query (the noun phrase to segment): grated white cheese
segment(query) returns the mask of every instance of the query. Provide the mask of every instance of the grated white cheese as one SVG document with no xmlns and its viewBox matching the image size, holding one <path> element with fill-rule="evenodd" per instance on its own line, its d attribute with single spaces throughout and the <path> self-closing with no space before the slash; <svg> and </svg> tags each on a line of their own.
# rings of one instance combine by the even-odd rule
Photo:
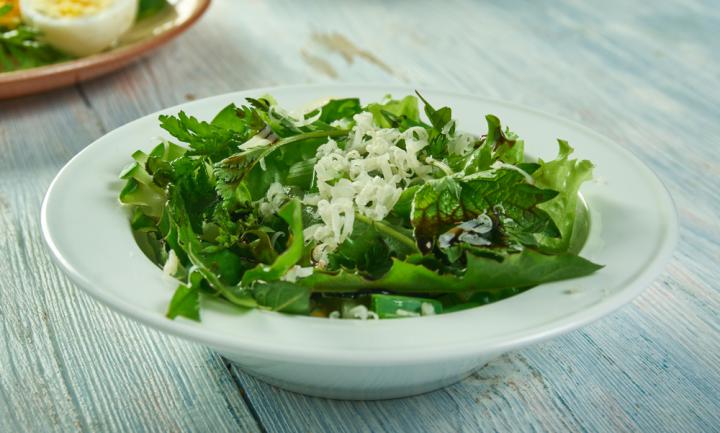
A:
<svg viewBox="0 0 720 433">
<path fill-rule="evenodd" d="M 432 304 L 427 302 L 423 302 L 421 305 L 421 315 L 424 316 L 435 315 L 436 313 L 435 308 Z"/>
<path fill-rule="evenodd" d="M 169 276 L 173 276 L 177 273 L 180 263 L 178 258 L 173 249 L 171 249 L 169 253 L 168 258 L 163 267 L 164 274 Z"/>
<path fill-rule="evenodd" d="M 334 121 L 330 123 L 330 126 L 341 129 L 346 129 L 350 126 L 351 122 L 350 120 L 346 118 L 342 118 Z"/>
<path fill-rule="evenodd" d="M 450 153 L 457 155 L 464 156 L 470 153 L 474 148 L 474 144 L 477 139 L 473 136 L 468 134 L 458 133 L 453 138 L 448 141 L 448 148 Z"/>
<path fill-rule="evenodd" d="M 453 120 L 448 121 L 443 127 L 441 131 L 442 134 L 448 136 L 451 130 L 455 125 L 455 121 Z"/>
<path fill-rule="evenodd" d="M 288 197 L 287 194 L 287 189 L 283 185 L 278 182 L 273 182 L 267 190 L 265 200 L 260 201 L 258 209 L 263 216 L 267 218 L 277 213 L 282 205 L 284 204 Z"/>
<path fill-rule="evenodd" d="M 308 277 L 312 275 L 313 271 L 313 267 L 302 267 L 298 265 L 293 265 L 295 266 L 291 267 L 281 279 L 285 281 L 293 283 L 300 279 Z"/>
<path fill-rule="evenodd" d="M 378 315 L 373 311 L 368 310 L 366 306 L 362 305 L 356 305 L 347 311 L 343 318 L 350 319 L 354 319 L 365 320 L 372 319 L 376 320 L 379 319 Z"/>
<path fill-rule="evenodd" d="M 316 243 L 312 258 L 317 262 L 327 262 L 327 255 L 339 246 L 352 232 L 356 212 L 374 220 L 383 220 L 397 203 L 404 187 L 419 179 L 429 179 L 433 166 L 418 159 L 418 153 L 428 145 L 428 134 L 424 128 L 414 127 L 402 132 L 396 129 L 381 128 L 374 124 L 372 114 L 364 112 L 354 116 L 355 125 L 350 133 L 346 149 L 341 149 L 332 138 L 319 147 L 316 153 L 317 160 L 314 170 L 314 181 L 318 188 L 318 194 L 309 194 L 303 199 L 304 203 L 317 206 L 317 212 L 322 223 L 307 228 L 304 233 L 307 241 Z"/>
<path fill-rule="evenodd" d="M 319 109 L 318 112 L 314 115 L 306 119 L 304 113 L 297 118 L 300 120 L 295 120 L 294 122 L 295 126 L 300 127 L 312 124 L 320 118 L 322 113 Z M 314 111 L 312 110 L 311 110 L 307 112 Z"/>
</svg>

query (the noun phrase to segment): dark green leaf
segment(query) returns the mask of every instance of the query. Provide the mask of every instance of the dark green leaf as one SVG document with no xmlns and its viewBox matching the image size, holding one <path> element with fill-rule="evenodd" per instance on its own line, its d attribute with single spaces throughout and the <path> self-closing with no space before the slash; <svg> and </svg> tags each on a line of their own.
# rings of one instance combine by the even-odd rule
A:
<svg viewBox="0 0 720 433">
<path fill-rule="evenodd" d="M 354 115 L 360 113 L 362 109 L 358 98 L 348 98 L 346 99 L 334 99 L 330 101 L 321 108 L 321 114 L 319 120 L 324 123 L 329 124 L 336 120 L 347 119 L 351 120 Z"/>
<path fill-rule="evenodd" d="M 290 226 L 291 238 L 288 247 L 272 264 L 260 264 L 256 267 L 244 273 L 241 284 L 245 287 L 251 286 L 255 281 L 260 280 L 267 282 L 279 280 L 293 266 L 302 258 L 304 247 L 302 217 L 301 205 L 299 201 L 295 200 L 291 200 L 277 213 Z"/>
<path fill-rule="evenodd" d="M 283 281 L 273 281 L 268 283 L 256 284 L 253 288 L 253 294 L 258 304 L 271 310 L 293 314 L 305 314 L 309 313 L 310 307 L 310 290 L 306 287 Z"/>
<path fill-rule="evenodd" d="M 316 271 L 310 276 L 298 281 L 303 285 L 309 287 L 315 292 L 349 292 L 372 289 L 393 291 L 399 293 L 447 293 L 467 291 L 484 291 L 490 293 L 509 288 L 534 286 L 543 283 L 584 276 L 594 272 L 603 267 L 573 254 L 547 255 L 527 249 L 520 253 L 511 254 L 501 261 L 494 259 L 467 254 L 467 272 L 460 278 L 453 275 L 442 275 L 423 266 L 395 260 L 389 272 L 377 280 L 369 280 L 359 275 L 342 271 L 338 273 Z"/>
<path fill-rule="evenodd" d="M 180 284 L 176 290 L 174 295 L 169 305 L 166 315 L 169 319 L 174 319 L 179 316 L 185 317 L 192 320 L 200 321 L 199 302 L 199 290 L 194 287 L 190 287 L 183 284 Z"/>
<path fill-rule="evenodd" d="M 157 13 L 163 9 L 168 5 L 167 0 L 139 0 L 137 16 L 137 20 L 143 19 L 153 15 Z"/>
</svg>

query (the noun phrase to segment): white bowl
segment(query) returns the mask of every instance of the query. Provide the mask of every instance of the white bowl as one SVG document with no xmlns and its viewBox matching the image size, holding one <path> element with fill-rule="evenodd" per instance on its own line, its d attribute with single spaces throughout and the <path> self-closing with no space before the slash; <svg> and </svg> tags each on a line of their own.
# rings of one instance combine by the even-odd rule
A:
<svg viewBox="0 0 720 433">
<path fill-rule="evenodd" d="M 634 299 L 658 274 L 677 240 L 677 221 L 672 201 L 658 178 L 630 152 L 600 135 L 573 122 L 511 104 L 455 93 L 423 90 L 424 96 L 436 106 L 450 105 L 462 130 L 483 134 L 485 113 L 493 113 L 525 139 L 527 149 L 533 154 L 548 159 L 556 155 L 558 137 L 569 140 L 579 158 L 590 159 L 596 164 L 595 179 L 581 189 L 590 209 L 590 235 L 581 255 L 606 267 L 587 277 L 538 286 L 517 296 L 479 308 L 439 316 L 379 321 L 332 320 L 259 311 L 243 311 L 214 300 L 203 300 L 201 324 L 182 319 L 170 320 L 163 315 L 177 285 L 143 255 L 131 233 L 127 213 L 116 198 L 121 185 L 117 176 L 137 148 L 149 150 L 165 132 L 158 126 L 157 112 L 112 131 L 83 150 L 62 169 L 48 190 L 42 209 L 42 228 L 47 244 L 60 266 L 83 290 L 112 309 L 146 325 L 210 347 L 241 366 L 247 372 L 283 388 L 312 395 L 348 399 L 379 399 L 406 396 L 433 390 L 459 380 L 501 354 L 565 333 L 598 319 Z M 414 89 L 388 86 L 320 85 L 249 90 L 191 102 L 162 111 L 173 114 L 183 110 L 202 119 L 210 119 L 226 104 L 270 93 L 285 107 L 298 107 L 321 97 L 359 97 L 365 102 L 378 100 L 388 93 L 398 96 L 412 93 Z"/>
</svg>

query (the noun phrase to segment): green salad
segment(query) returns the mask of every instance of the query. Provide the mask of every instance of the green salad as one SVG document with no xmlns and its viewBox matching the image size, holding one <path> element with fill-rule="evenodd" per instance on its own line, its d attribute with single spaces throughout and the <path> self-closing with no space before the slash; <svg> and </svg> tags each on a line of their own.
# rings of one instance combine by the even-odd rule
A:
<svg viewBox="0 0 720 433">
<path fill-rule="evenodd" d="M 200 302 L 203 297 L 217 298 L 244 308 L 255 308 L 320 317 L 356 319 L 399 318 L 446 313 L 479 306 L 516 294 L 539 284 L 588 275 L 602 267 L 577 255 L 578 228 L 587 222 L 578 192 L 581 184 L 592 177 L 592 163 L 569 158 L 573 149 L 561 139 L 557 159 L 546 161 L 526 158 L 523 141 L 492 115 L 486 115 L 487 131 L 482 137 L 461 132 L 449 107 L 436 108 L 419 95 L 364 104 L 356 98 L 326 100 L 298 113 L 283 110 L 271 96 L 247 100 L 247 105 L 225 107 L 208 123 L 183 113 L 160 116 L 160 124 L 176 141 L 162 141 L 149 154 L 138 150 L 120 176 L 127 181 L 118 197 L 132 209 L 131 226 L 139 245 L 154 262 L 180 281 L 166 314 L 200 321 Z"/>
</svg>

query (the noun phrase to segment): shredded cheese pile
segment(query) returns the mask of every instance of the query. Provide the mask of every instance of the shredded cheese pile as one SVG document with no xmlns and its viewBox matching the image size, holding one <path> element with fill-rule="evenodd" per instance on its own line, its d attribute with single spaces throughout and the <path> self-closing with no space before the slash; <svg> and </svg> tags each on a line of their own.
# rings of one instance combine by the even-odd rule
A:
<svg viewBox="0 0 720 433">
<path fill-rule="evenodd" d="M 357 213 L 371 220 L 381 221 L 391 212 L 406 187 L 432 179 L 432 170 L 441 163 L 429 157 L 423 158 L 420 152 L 429 145 L 427 130 L 421 127 L 412 127 L 404 131 L 392 128 L 382 128 L 374 123 L 372 112 L 362 112 L 353 117 L 354 125 L 349 134 L 348 141 L 341 146 L 331 138 L 317 149 L 313 180 L 319 192 L 306 194 L 302 199 L 304 205 L 311 206 L 321 222 L 305 228 L 303 234 L 306 242 L 315 244 L 312 256 L 317 266 L 322 268 L 327 264 L 328 254 L 332 252 L 352 234 Z M 286 199 L 288 191 L 279 183 L 273 183 L 259 206 L 261 214 L 269 216 L 277 212 Z M 448 136 L 450 153 L 465 155 L 473 149 L 474 137 L 464 134 L 449 135 L 450 127 L 443 131 Z M 450 169 L 443 164 L 444 172 Z"/>
<path fill-rule="evenodd" d="M 327 262 L 327 255 L 338 247 L 352 232 L 356 212 L 376 221 L 383 220 L 396 204 L 404 188 L 420 180 L 429 178 L 433 167 L 419 159 L 419 152 L 428 145 L 428 135 L 426 129 L 414 127 L 402 132 L 396 129 L 381 128 L 374 124 L 372 114 L 365 111 L 354 116 L 355 125 L 343 150 L 333 139 L 318 148 L 314 174 L 319 194 L 306 196 L 304 203 L 317 206 L 317 213 L 322 222 L 306 228 L 304 234 L 306 241 L 316 242 L 312 258 L 321 266 Z"/>
</svg>

